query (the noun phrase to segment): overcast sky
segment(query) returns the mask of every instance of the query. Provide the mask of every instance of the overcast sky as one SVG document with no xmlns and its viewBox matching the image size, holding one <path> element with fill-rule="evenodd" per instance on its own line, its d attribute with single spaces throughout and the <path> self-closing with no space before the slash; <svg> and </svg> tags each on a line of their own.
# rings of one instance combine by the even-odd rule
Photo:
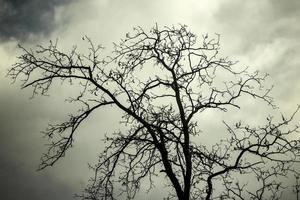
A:
<svg viewBox="0 0 300 200">
<path fill-rule="evenodd" d="M 74 148 L 56 165 L 41 172 L 36 172 L 40 156 L 45 149 L 43 145 L 47 142 L 40 133 L 49 123 L 64 120 L 68 113 L 72 110 L 72 106 L 64 104 L 63 97 L 73 92 L 65 88 L 59 88 L 51 93 L 50 97 L 38 97 L 29 101 L 30 91 L 21 91 L 17 84 L 11 85 L 9 80 L 5 77 L 7 69 L 16 61 L 16 57 L 21 52 L 15 47 L 19 43 L 29 47 L 38 44 L 46 44 L 50 40 L 59 39 L 59 43 L 62 49 L 69 49 L 75 44 L 82 45 L 82 36 L 87 35 L 95 42 L 109 47 L 121 38 L 135 26 L 152 27 L 157 23 L 161 26 L 167 25 L 186 24 L 196 35 L 221 33 L 222 53 L 239 62 L 240 66 L 250 66 L 253 70 L 257 69 L 270 74 L 269 83 L 275 85 L 273 92 L 277 104 L 280 108 L 279 113 L 290 114 L 300 102 L 300 25 L 300 0 L 200 0 L 62 0 L 0 0 L 0 180 L 1 199 L 10 200 L 28 199 L 35 200 L 65 200 L 72 199 L 72 195 L 84 187 L 90 175 L 86 162 L 96 161 L 96 155 L 102 148 L 101 139 L 104 133 L 111 131 L 111 127 L 116 126 L 118 122 L 116 112 L 105 112 L 105 116 L 100 111 L 81 127 Z M 254 121 L 265 117 L 261 109 L 254 104 L 249 105 L 245 104 L 241 111 L 251 113 L 253 117 L 249 120 Z M 147 199 L 159 198 L 159 193 L 151 193 Z M 242 114 L 237 116 L 247 116 Z"/>
</svg>

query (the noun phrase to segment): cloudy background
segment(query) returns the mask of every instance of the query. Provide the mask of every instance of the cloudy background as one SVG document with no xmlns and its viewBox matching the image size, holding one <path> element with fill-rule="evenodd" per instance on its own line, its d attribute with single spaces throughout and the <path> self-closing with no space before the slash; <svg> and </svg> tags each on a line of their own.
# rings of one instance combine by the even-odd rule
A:
<svg viewBox="0 0 300 200">
<path fill-rule="evenodd" d="M 46 44 L 51 39 L 59 39 L 60 49 L 70 49 L 75 43 L 80 47 L 84 43 L 80 38 L 84 35 L 91 37 L 94 42 L 110 47 L 113 41 L 117 41 L 135 26 L 150 27 L 157 22 L 160 26 L 178 24 L 186 24 L 196 35 L 221 33 L 222 54 L 228 55 L 232 60 L 239 60 L 241 66 L 250 66 L 253 70 L 257 69 L 270 74 L 269 84 L 275 84 L 273 94 L 280 109 L 275 112 L 290 114 L 300 102 L 300 58 L 300 0 L 251 0 L 245 1 L 239 0 L 110 0 L 0 0 L 0 181 L 1 198 L 7 200 L 27 199 L 38 200 L 70 200 L 73 195 L 84 187 L 91 173 L 86 164 L 95 162 L 97 153 L 102 149 L 101 139 L 104 133 L 111 131 L 111 127 L 116 127 L 118 122 L 114 111 L 104 113 L 99 112 L 81 127 L 74 147 L 65 158 L 52 167 L 40 172 L 35 171 L 39 163 L 39 159 L 47 142 L 39 132 L 46 127 L 49 122 L 55 122 L 66 119 L 67 114 L 73 110 L 72 106 L 65 104 L 63 99 L 73 92 L 65 88 L 59 88 L 51 93 L 51 97 L 38 97 L 29 101 L 30 91 L 19 89 L 18 84 L 11 85 L 9 79 L 5 77 L 8 68 L 16 61 L 16 57 L 20 52 L 16 47 L 19 42 L 27 47 L 39 44 Z M 253 116 L 248 119 L 252 121 L 264 118 L 266 113 L 256 103 L 250 104 L 244 103 L 243 108 L 238 116 Z M 140 199 L 154 199 L 160 197 L 157 192 Z"/>
</svg>

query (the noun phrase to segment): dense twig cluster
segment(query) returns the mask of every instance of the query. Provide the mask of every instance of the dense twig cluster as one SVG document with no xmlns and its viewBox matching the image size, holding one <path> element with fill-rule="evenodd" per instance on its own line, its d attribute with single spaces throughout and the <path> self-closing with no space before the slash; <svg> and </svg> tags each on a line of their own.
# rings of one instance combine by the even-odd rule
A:
<svg viewBox="0 0 300 200">
<path fill-rule="evenodd" d="M 295 115 L 276 124 L 269 117 L 266 127 L 250 127 L 240 122 L 233 126 L 224 122 L 229 134 L 225 139 L 209 148 L 200 143 L 191 142 L 191 137 L 199 136 L 199 126 L 194 117 L 208 109 L 217 109 L 225 112 L 230 107 L 239 108 L 236 100 L 243 96 L 257 98 L 274 107 L 273 100 L 269 95 L 270 89 L 263 86 L 266 76 L 262 76 L 257 72 L 251 73 L 244 69 L 237 69 L 234 62 L 218 56 L 219 48 L 219 35 L 212 39 L 205 34 L 198 43 L 197 37 L 183 25 L 178 27 L 152 28 L 148 33 L 139 27 L 114 46 L 114 50 L 109 57 L 100 58 L 101 46 L 96 46 L 85 36 L 90 46 L 88 55 L 79 54 L 75 47 L 69 54 L 59 51 L 56 43 L 50 43 L 49 47 L 39 46 L 35 52 L 22 47 L 23 53 L 16 64 L 11 68 L 8 74 L 13 80 L 20 78 L 23 82 L 23 88 L 33 87 L 33 95 L 39 94 L 46 95 L 53 82 L 58 80 L 80 86 L 81 90 L 76 98 L 69 99 L 70 102 L 78 102 L 82 104 L 79 114 L 71 115 L 67 122 L 49 126 L 45 133 L 52 141 L 47 152 L 43 155 L 40 169 L 53 165 L 71 147 L 76 129 L 95 110 L 107 105 L 115 106 L 123 112 L 122 121 L 128 129 L 106 137 L 107 147 L 100 155 L 98 163 L 93 167 L 95 174 L 82 197 L 84 199 L 115 199 L 117 195 L 126 195 L 127 199 L 133 199 L 140 188 L 141 181 L 148 180 L 150 190 L 154 185 L 153 176 L 164 176 L 168 178 L 169 185 L 175 193 L 171 191 L 169 197 L 182 200 L 195 199 L 279 199 L 284 186 L 276 177 L 285 176 L 294 171 L 292 167 L 294 163 L 299 161 L 299 140 L 290 137 L 299 127 L 289 128 L 289 124 Z M 253 174 L 261 187 L 253 191 L 246 188 L 247 183 L 238 182 L 238 177 Z M 214 191 L 216 187 L 223 187 L 223 190 Z M 299 193 L 298 183 L 295 192 Z"/>
</svg>

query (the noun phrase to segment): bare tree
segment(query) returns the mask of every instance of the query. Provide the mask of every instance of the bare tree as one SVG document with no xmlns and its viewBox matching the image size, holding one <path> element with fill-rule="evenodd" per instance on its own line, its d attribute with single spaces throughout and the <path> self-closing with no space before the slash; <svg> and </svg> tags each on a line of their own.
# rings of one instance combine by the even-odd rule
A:
<svg viewBox="0 0 300 200">
<path fill-rule="evenodd" d="M 7 73 L 14 81 L 18 79 L 22 80 L 22 88 L 33 87 L 33 96 L 38 94 L 45 95 L 56 80 L 81 89 L 77 96 L 68 100 L 72 103 L 79 102 L 82 106 L 78 113 L 71 115 L 68 121 L 58 124 L 50 125 L 44 132 L 52 141 L 48 150 L 42 157 L 39 169 L 43 169 L 54 164 L 65 155 L 66 151 L 72 146 L 77 128 L 96 110 L 106 106 L 113 106 L 121 110 L 120 122 L 125 125 L 123 130 L 106 137 L 106 149 L 100 154 L 98 163 L 93 167 L 95 173 L 81 198 L 86 199 L 115 199 L 120 195 L 125 195 L 127 199 L 133 199 L 140 189 L 141 181 L 148 182 L 150 191 L 155 185 L 153 176 L 167 177 L 170 192 L 168 197 L 181 200 L 200 199 L 280 199 L 285 186 L 281 178 L 297 172 L 292 168 L 299 159 L 299 140 L 292 136 L 299 128 L 289 124 L 298 110 L 289 118 L 282 117 L 282 121 L 275 123 L 272 117 L 268 117 L 266 126 L 252 127 L 241 122 L 230 124 L 224 121 L 224 125 L 228 130 L 224 135 L 224 139 L 210 147 L 201 143 L 200 127 L 197 123 L 197 117 L 207 110 L 214 109 L 224 113 L 229 109 L 239 109 L 238 98 L 246 96 L 258 99 L 270 106 L 274 107 L 273 100 L 269 94 L 270 88 L 263 87 L 266 75 L 238 68 L 235 62 L 219 56 L 219 34 L 214 39 L 204 35 L 199 39 L 182 24 L 177 27 L 152 28 L 149 32 L 139 27 L 118 43 L 114 45 L 114 49 L 110 56 L 101 56 L 102 47 L 94 45 L 88 37 L 82 38 L 89 43 L 89 54 L 83 55 L 74 47 L 70 53 L 65 53 L 59 50 L 56 43 L 51 42 L 48 47 L 39 46 L 34 50 L 19 47 L 24 51 L 17 62 Z M 240 177 L 255 177 L 255 187 L 248 186 L 249 183 L 241 181 Z"/>
</svg>

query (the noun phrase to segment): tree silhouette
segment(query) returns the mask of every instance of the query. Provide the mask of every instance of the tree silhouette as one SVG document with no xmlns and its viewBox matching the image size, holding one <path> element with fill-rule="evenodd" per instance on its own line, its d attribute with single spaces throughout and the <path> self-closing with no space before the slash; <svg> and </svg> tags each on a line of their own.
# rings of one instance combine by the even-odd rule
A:
<svg viewBox="0 0 300 200">
<path fill-rule="evenodd" d="M 38 46 L 34 51 L 20 46 L 23 52 L 16 64 L 7 73 L 14 81 L 18 79 L 22 80 L 22 88 L 33 87 L 33 96 L 38 94 L 46 95 L 50 87 L 56 82 L 80 88 L 77 97 L 68 99 L 72 103 L 79 102 L 82 106 L 78 113 L 71 115 L 68 121 L 58 124 L 50 125 L 44 132 L 52 141 L 47 152 L 42 156 L 39 170 L 55 164 L 66 152 L 72 146 L 77 128 L 96 110 L 106 106 L 114 106 L 122 112 L 120 119 L 125 128 L 105 138 L 107 146 L 100 155 L 97 163 L 93 168 L 95 174 L 80 197 L 84 199 L 116 199 L 119 195 L 132 200 L 140 189 L 141 181 L 147 182 L 150 191 L 155 185 L 154 176 L 166 177 L 171 191 L 166 199 L 172 198 L 181 200 L 202 199 L 280 199 L 285 187 L 282 177 L 297 173 L 293 165 L 299 161 L 299 141 L 293 134 L 297 132 L 298 126 L 289 125 L 298 110 L 288 118 L 282 117 L 282 122 L 273 122 L 273 117 L 268 117 L 266 126 L 252 127 L 241 122 L 230 124 L 224 121 L 224 125 L 227 129 L 223 139 L 209 147 L 201 143 L 200 126 L 197 122 L 197 117 L 207 110 L 214 109 L 224 113 L 229 109 L 239 109 L 238 98 L 246 96 L 258 99 L 274 108 L 273 99 L 269 94 L 270 88 L 263 87 L 266 75 L 238 68 L 235 63 L 219 55 L 219 35 L 210 39 L 206 34 L 199 39 L 183 25 L 159 28 L 157 25 L 148 32 L 139 27 L 126 35 L 125 39 L 114 45 L 114 49 L 110 56 L 101 56 L 103 47 L 94 45 L 88 37 L 82 38 L 89 43 L 89 54 L 81 54 L 75 47 L 68 54 L 59 50 L 56 43 L 51 42 L 48 47 Z M 248 187 L 247 182 L 240 181 L 240 177 L 254 177 L 255 187 Z M 295 193 L 299 194 L 298 181 Z"/>
</svg>

